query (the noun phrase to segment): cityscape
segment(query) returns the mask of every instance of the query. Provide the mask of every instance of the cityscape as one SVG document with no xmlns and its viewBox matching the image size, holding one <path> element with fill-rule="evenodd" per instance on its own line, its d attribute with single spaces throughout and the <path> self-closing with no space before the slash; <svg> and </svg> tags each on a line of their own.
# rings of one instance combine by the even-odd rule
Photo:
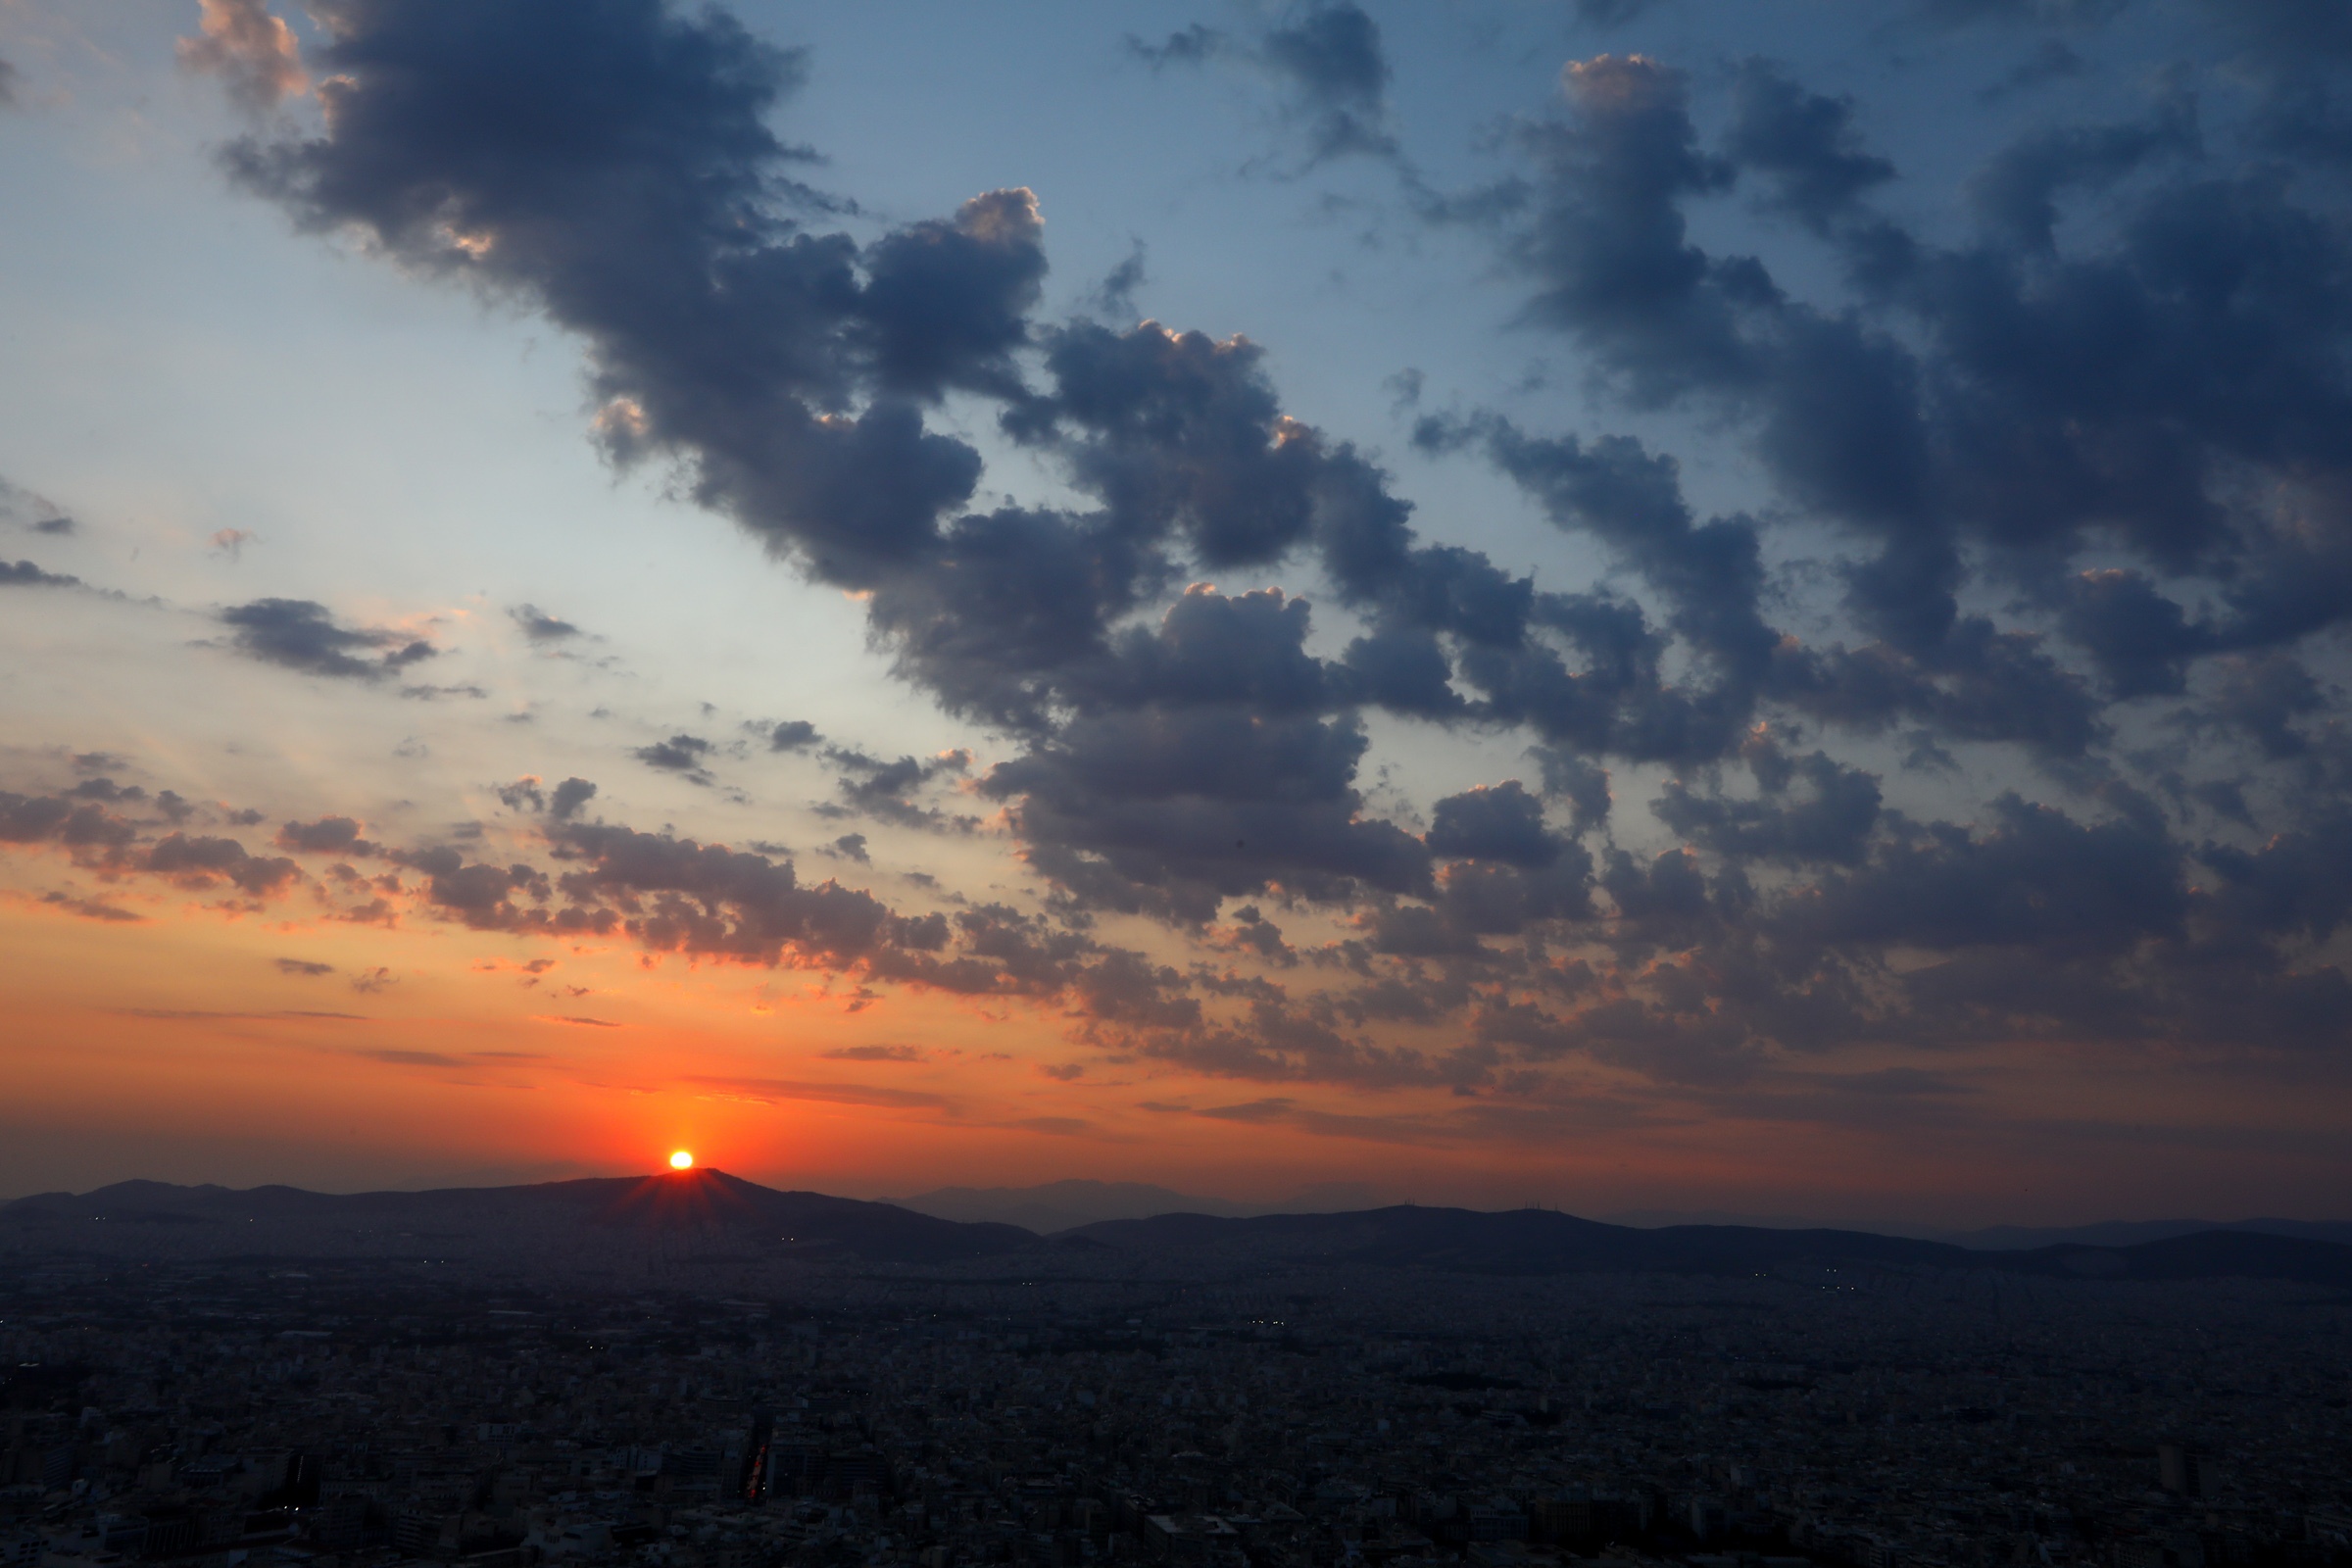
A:
<svg viewBox="0 0 2352 1568">
<path fill-rule="evenodd" d="M 1672 1561 L 1698 1565 L 2182 1568 L 2352 1561 L 2352 1298 L 2340 1287 L 2233 1278 L 2138 1282 L 1881 1264 L 1784 1264 L 1769 1271 L 1526 1274 L 1122 1246 L 1115 1222 L 951 1263 L 801 1258 L 757 1297 L 707 1285 L 741 1259 L 646 1250 L 606 1290 L 533 1288 L 532 1269 L 410 1256 L 157 1260 L 16 1251 L 0 1275 L 8 1561 L 56 1568 L 140 1563 L 354 1568 L 407 1560 L 486 1568 L 573 1563 L 715 1568 L 1174 1563 L 1235 1568 Z"/>
</svg>

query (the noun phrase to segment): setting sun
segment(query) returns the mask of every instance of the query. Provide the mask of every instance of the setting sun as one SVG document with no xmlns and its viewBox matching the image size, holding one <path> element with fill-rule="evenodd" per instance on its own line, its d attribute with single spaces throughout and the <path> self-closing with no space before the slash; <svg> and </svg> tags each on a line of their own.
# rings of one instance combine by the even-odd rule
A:
<svg viewBox="0 0 2352 1568">
<path fill-rule="evenodd" d="M 673 1152 L 669 1157 L 669 1165 L 676 1170 L 685 1170 L 691 1168 L 694 1163 L 693 1153 L 682 1150 Z"/>
</svg>

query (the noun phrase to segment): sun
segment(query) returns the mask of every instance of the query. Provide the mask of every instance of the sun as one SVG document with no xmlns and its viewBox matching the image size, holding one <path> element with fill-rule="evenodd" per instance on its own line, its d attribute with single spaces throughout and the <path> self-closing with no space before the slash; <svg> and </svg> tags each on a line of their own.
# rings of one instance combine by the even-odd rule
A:
<svg viewBox="0 0 2352 1568">
<path fill-rule="evenodd" d="M 682 1171 L 691 1168 L 695 1162 L 693 1153 L 680 1150 L 671 1154 L 668 1161 L 671 1168 Z"/>
</svg>

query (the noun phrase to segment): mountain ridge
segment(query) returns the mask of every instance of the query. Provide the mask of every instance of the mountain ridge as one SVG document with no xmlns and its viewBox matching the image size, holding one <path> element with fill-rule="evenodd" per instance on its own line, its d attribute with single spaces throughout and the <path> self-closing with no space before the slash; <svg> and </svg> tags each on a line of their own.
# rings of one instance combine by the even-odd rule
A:
<svg viewBox="0 0 2352 1568">
<path fill-rule="evenodd" d="M 877 1262 L 943 1262 L 1015 1250 L 1035 1242 L 1033 1234 L 1015 1227 L 950 1222 L 885 1203 L 767 1188 L 714 1168 L 642 1176 L 596 1177 L 504 1187 L 325 1194 L 275 1184 L 240 1190 L 133 1180 L 79 1194 L 40 1194 L 0 1204 L 0 1248 L 45 1242 L 72 1250 L 152 1255 L 210 1255 L 203 1227 L 252 1227 L 240 1236 L 249 1251 L 297 1250 L 319 1256 L 389 1257 L 417 1252 L 505 1255 L 516 1250 L 545 1263 L 566 1247 L 586 1252 L 695 1241 L 747 1249 L 749 1257 L 808 1256 L 830 1251 Z M 122 1231 L 139 1234 L 177 1233 L 186 1245 L 108 1246 Z"/>
<path fill-rule="evenodd" d="M 1146 1218 L 1161 1213 L 1196 1212 L 1228 1217 L 1250 1217 L 1288 1212 L 1337 1212 L 1366 1206 L 1370 1192 L 1359 1184 L 1328 1184 L 1306 1188 L 1280 1201 L 1239 1201 L 1184 1193 L 1155 1184 L 1070 1178 L 1021 1188 L 950 1186 L 908 1196 L 879 1200 L 938 1217 L 967 1222 L 989 1221 L 1015 1224 L 1047 1236 L 1107 1219 Z"/>
<path fill-rule="evenodd" d="M 645 1276 L 669 1283 L 764 1278 L 776 1267 L 834 1262 L 934 1266 L 1025 1252 L 1034 1263 L 1190 1260 L 1204 1267 L 1250 1261 L 1422 1269 L 1457 1274 L 1534 1275 L 1599 1272 L 1777 1275 L 1821 1284 L 1846 1267 L 1947 1270 L 2098 1280 L 2275 1279 L 2352 1288 L 2352 1247 L 2331 1239 L 2220 1227 L 2113 1247 L 2071 1242 L 2002 1250 L 1856 1230 L 1709 1225 L 1635 1228 L 1545 1209 L 1482 1210 L 1403 1204 L 1340 1212 L 1232 1215 L 1181 1211 L 1093 1222 L 1044 1237 L 1017 1225 L 946 1219 L 898 1204 L 767 1188 L 716 1169 L 506 1186 L 328 1195 L 275 1183 L 243 1190 L 130 1180 L 80 1194 L 36 1194 L 0 1204 L 0 1253 L 47 1250 L 146 1258 L 298 1257 L 477 1265 L 489 1271 L 538 1270 L 556 1275 Z"/>
<path fill-rule="evenodd" d="M 1485 1211 L 1398 1205 L 1356 1213 L 1229 1218 L 1192 1213 L 1101 1222 L 1066 1234 L 1098 1245 L 1169 1257 L 1188 1250 L 1226 1258 L 1301 1259 L 1507 1275 L 1616 1272 L 1782 1274 L 1822 1284 L 1818 1274 L 1852 1264 L 2099 1280 L 2270 1279 L 2352 1288 L 2352 1247 L 2333 1242 L 2220 1229 L 2116 1249 L 2068 1244 L 2019 1250 L 1971 1250 L 1952 1243 L 1824 1228 L 1790 1230 L 1706 1225 L 1639 1230 L 1544 1209 Z"/>
</svg>

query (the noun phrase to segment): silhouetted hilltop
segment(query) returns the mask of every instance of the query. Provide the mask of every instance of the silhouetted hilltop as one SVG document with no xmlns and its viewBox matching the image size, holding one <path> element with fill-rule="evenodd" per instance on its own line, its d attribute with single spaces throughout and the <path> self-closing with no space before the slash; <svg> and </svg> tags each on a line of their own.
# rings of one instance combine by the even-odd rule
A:
<svg viewBox="0 0 2352 1568">
<path fill-rule="evenodd" d="M 1146 1217 L 1179 1211 L 1237 1216 L 1258 1212 L 1265 1206 L 1232 1203 L 1186 1194 L 1152 1184 L 1069 1179 L 1024 1188 L 947 1187 L 886 1200 L 921 1213 L 957 1221 L 1009 1223 L 1046 1236 L 1104 1220 Z"/>
<path fill-rule="evenodd" d="M 2028 1250 L 2072 1244 L 2102 1248 L 2126 1247 L 2213 1231 L 2255 1232 L 2278 1236 L 2352 1245 L 2352 1221 L 2306 1221 L 2260 1217 L 2233 1221 L 2188 1220 L 2112 1221 L 2070 1227 L 1998 1226 L 1966 1232 L 1919 1233 L 1976 1250 Z"/>
<path fill-rule="evenodd" d="M 511 1187 L 331 1195 L 275 1185 L 240 1191 L 131 1180 L 82 1195 L 43 1194 L 0 1205 L 0 1248 L 98 1252 L 122 1256 L 414 1256 L 471 1262 L 513 1261 L 568 1272 L 644 1261 L 746 1261 L 832 1254 L 879 1262 L 937 1263 L 1012 1250 L 1036 1240 L 1015 1226 L 955 1223 L 892 1205 L 806 1192 L 778 1192 L 711 1168 L 643 1177 L 593 1178 Z"/>
<path fill-rule="evenodd" d="M 1298 1258 L 1476 1273 L 1660 1272 L 1728 1275 L 1784 1272 L 1810 1278 L 1846 1266 L 1889 1266 L 2024 1273 L 2059 1277 L 2157 1280 L 2240 1277 L 2352 1286 L 2352 1246 L 2241 1231 L 2213 1231 L 2119 1249 L 2070 1245 L 2016 1251 L 1984 1251 L 1942 1243 L 1829 1229 L 1788 1230 L 1714 1225 L 1639 1229 L 1592 1221 L 1550 1210 L 1481 1211 L 1402 1205 L 1355 1213 L 1231 1218 L 1189 1213 L 1102 1222 L 1068 1234 L 1107 1246 L 1176 1259 L 1188 1253 L 1224 1257 Z"/>
<path fill-rule="evenodd" d="M 1068 1179 L 1020 1188 L 945 1187 L 909 1196 L 881 1200 L 924 1213 L 964 1222 L 989 1221 L 1012 1224 L 1047 1236 L 1105 1220 L 1143 1218 L 1180 1212 L 1241 1218 L 1275 1213 L 1329 1213 L 1366 1208 L 1370 1193 L 1357 1183 L 1330 1183 L 1306 1187 L 1286 1200 L 1271 1201 L 1236 1201 L 1188 1194 L 1147 1183 Z"/>
</svg>

